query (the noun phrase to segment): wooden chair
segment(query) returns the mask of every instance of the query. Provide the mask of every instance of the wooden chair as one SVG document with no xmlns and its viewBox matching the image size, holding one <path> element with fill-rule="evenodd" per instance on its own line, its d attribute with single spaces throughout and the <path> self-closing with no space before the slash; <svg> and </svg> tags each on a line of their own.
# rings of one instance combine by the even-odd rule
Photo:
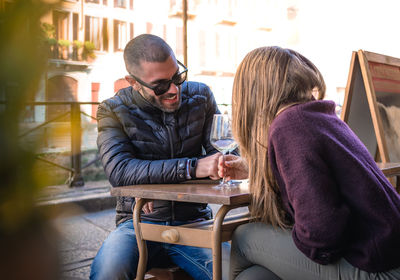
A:
<svg viewBox="0 0 400 280">
<path fill-rule="evenodd" d="M 165 280 L 193 280 L 193 278 L 184 271 L 178 267 L 174 267 L 166 269 L 153 269 L 147 272 L 144 279 Z M 247 212 L 228 216 L 224 219 L 226 229 L 225 230 L 224 234 L 231 234 L 236 227 L 241 224 L 248 223 L 251 219 L 250 214 Z M 212 230 L 214 220 L 213 219 L 185 225 L 181 227 L 189 228 L 193 228 L 207 230 Z M 163 238 L 170 242 L 174 243 L 173 239 L 175 238 L 176 231 L 165 230 Z"/>
</svg>

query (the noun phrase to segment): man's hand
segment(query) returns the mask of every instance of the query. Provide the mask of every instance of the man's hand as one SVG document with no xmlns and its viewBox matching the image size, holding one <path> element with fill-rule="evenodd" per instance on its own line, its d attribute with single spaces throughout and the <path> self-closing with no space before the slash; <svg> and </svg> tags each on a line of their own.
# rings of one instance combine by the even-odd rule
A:
<svg viewBox="0 0 400 280">
<path fill-rule="evenodd" d="M 245 179 L 249 178 L 248 177 L 248 171 L 249 173 L 247 162 L 241 157 L 234 155 L 228 154 L 223 157 L 222 155 L 219 159 L 218 168 L 218 173 L 220 177 L 224 177 L 225 175 L 226 180 Z"/>
<path fill-rule="evenodd" d="M 202 178 L 209 177 L 213 180 L 217 180 L 217 179 L 221 178 L 218 174 L 218 162 L 219 158 L 221 155 L 221 153 L 217 153 L 200 159 L 198 159 L 196 170 L 196 178 Z"/>
<path fill-rule="evenodd" d="M 142 211 L 146 214 L 152 213 L 153 211 L 153 201 L 152 201 L 145 203 L 142 208 Z M 139 198 L 135 198 L 136 203 L 138 199 Z"/>
</svg>

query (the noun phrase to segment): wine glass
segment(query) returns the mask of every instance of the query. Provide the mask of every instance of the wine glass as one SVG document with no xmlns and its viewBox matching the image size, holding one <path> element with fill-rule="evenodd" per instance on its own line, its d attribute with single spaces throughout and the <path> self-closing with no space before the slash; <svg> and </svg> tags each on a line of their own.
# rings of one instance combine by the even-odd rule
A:
<svg viewBox="0 0 400 280">
<path fill-rule="evenodd" d="M 223 154 L 223 159 L 224 161 L 225 154 L 230 152 L 237 148 L 238 145 L 234 139 L 232 134 L 231 123 L 231 116 L 227 114 L 214 114 L 213 119 L 210 136 L 211 145 Z M 225 176 L 220 183 L 216 188 L 218 189 L 232 186 L 229 180 L 227 183 Z"/>
</svg>

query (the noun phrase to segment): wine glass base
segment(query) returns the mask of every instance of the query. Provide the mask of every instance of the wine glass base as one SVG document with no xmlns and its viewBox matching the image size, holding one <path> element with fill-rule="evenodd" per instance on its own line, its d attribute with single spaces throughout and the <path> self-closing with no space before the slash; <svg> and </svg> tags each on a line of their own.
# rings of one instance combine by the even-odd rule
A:
<svg viewBox="0 0 400 280">
<path fill-rule="evenodd" d="M 216 186 L 213 186 L 213 189 L 222 190 L 229 190 L 234 189 L 238 187 L 240 183 L 238 181 L 232 180 L 225 182 L 222 180 L 220 184 Z"/>
</svg>

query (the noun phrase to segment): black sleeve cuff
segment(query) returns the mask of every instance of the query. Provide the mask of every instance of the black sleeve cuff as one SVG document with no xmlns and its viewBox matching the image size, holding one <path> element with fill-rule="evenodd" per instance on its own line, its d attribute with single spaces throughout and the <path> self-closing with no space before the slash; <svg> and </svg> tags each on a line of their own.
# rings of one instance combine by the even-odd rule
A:
<svg viewBox="0 0 400 280">
<path fill-rule="evenodd" d="M 197 160 L 199 159 L 195 158 L 192 158 L 190 164 L 190 176 L 193 180 L 194 179 L 196 178 L 196 174 Z"/>
</svg>

